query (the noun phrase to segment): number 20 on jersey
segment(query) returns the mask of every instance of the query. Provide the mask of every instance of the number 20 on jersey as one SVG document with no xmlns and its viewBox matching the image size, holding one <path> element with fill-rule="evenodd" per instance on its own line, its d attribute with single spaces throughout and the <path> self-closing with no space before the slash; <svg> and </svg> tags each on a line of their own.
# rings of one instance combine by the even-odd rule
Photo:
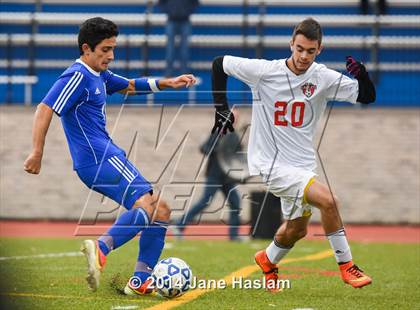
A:
<svg viewBox="0 0 420 310">
<path fill-rule="evenodd" d="M 304 102 L 294 102 L 288 105 L 287 102 L 278 101 L 274 103 L 276 109 L 274 113 L 274 125 L 279 126 L 288 126 L 289 122 L 285 118 L 288 108 L 291 108 L 291 118 L 290 122 L 291 126 L 296 127 L 300 127 L 303 123 L 305 107 Z"/>
</svg>

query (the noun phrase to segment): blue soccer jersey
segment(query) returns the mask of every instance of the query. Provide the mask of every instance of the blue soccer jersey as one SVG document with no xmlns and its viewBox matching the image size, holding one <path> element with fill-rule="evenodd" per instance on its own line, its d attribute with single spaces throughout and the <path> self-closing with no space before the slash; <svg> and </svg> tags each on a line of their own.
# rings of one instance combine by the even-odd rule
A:
<svg viewBox="0 0 420 310">
<path fill-rule="evenodd" d="M 114 144 L 106 129 L 106 112 L 105 107 L 107 94 L 112 94 L 128 87 L 129 81 L 125 78 L 117 75 L 108 70 L 100 73 L 93 70 L 79 58 L 75 63 L 70 66 L 59 78 L 42 101 L 53 109 L 56 114 L 60 116 L 73 161 L 73 167 L 75 170 L 81 168 L 96 165 L 106 159 L 124 152 L 121 148 Z"/>
</svg>

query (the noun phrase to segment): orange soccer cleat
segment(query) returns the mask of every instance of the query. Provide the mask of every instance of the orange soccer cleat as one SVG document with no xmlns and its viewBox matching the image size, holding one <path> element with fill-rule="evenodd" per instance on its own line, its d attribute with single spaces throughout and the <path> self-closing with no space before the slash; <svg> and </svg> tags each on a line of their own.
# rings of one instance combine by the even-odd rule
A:
<svg viewBox="0 0 420 310">
<path fill-rule="evenodd" d="M 100 274 L 104 267 L 106 263 L 106 257 L 99 248 L 98 241 L 89 240 L 85 240 L 82 244 L 81 249 L 82 253 L 86 256 L 88 271 L 88 275 L 86 278 L 89 287 L 95 292 L 99 286 Z"/>
<path fill-rule="evenodd" d="M 340 265 L 339 266 L 341 272 L 341 276 L 343 280 L 345 283 L 350 285 L 355 288 L 360 288 L 364 286 L 368 285 L 372 283 L 372 279 L 369 276 L 365 275 L 361 269 L 351 261 L 348 262 Z"/>
<path fill-rule="evenodd" d="M 124 294 L 127 295 L 146 295 L 150 294 L 154 292 L 154 286 L 153 281 L 150 277 L 145 281 L 142 284 L 139 277 L 133 276 L 129 281 L 125 287 L 124 290 Z"/>
<path fill-rule="evenodd" d="M 275 293 L 279 291 L 280 291 L 280 287 L 278 285 L 278 268 L 276 264 L 272 264 L 269 260 L 264 249 L 260 251 L 258 251 L 255 255 L 255 260 L 256 264 L 260 267 L 265 276 L 265 286 L 270 292 Z"/>
</svg>

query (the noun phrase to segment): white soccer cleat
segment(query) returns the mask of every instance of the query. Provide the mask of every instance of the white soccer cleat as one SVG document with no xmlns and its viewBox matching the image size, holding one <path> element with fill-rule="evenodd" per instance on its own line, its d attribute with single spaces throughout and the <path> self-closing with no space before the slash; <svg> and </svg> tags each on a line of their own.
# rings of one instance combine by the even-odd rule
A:
<svg viewBox="0 0 420 310">
<path fill-rule="evenodd" d="M 124 294 L 129 296 L 133 296 L 137 295 L 131 287 L 127 284 L 124 288 Z"/>
<path fill-rule="evenodd" d="M 101 270 L 102 270 L 105 264 L 106 256 L 102 254 L 98 246 L 97 241 L 96 243 L 92 240 L 84 240 L 80 248 L 81 252 L 85 255 L 87 262 L 88 271 L 88 275 L 86 278 L 89 287 L 92 291 L 96 291 L 99 286 Z"/>
</svg>

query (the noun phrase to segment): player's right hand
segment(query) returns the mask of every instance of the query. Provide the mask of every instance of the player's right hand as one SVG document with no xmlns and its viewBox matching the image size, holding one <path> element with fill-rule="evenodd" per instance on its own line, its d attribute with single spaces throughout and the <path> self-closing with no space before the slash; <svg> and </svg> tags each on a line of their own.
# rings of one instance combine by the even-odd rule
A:
<svg viewBox="0 0 420 310">
<path fill-rule="evenodd" d="M 170 86 L 170 87 L 175 89 L 184 87 L 188 88 L 192 86 L 197 83 L 195 76 L 191 74 L 184 74 L 174 78 L 168 79 L 168 83 Z"/>
<path fill-rule="evenodd" d="M 221 133 L 224 135 L 226 134 L 228 129 L 231 133 L 232 132 L 234 131 L 233 124 L 235 120 L 233 113 L 229 110 L 225 110 L 216 110 L 215 117 L 215 123 L 211 132 L 212 134 L 216 132 L 219 134 Z"/>
<path fill-rule="evenodd" d="M 27 158 L 24 163 L 24 170 L 29 173 L 34 174 L 39 174 L 40 172 L 41 167 L 42 155 L 34 153 L 31 153 Z"/>
</svg>

